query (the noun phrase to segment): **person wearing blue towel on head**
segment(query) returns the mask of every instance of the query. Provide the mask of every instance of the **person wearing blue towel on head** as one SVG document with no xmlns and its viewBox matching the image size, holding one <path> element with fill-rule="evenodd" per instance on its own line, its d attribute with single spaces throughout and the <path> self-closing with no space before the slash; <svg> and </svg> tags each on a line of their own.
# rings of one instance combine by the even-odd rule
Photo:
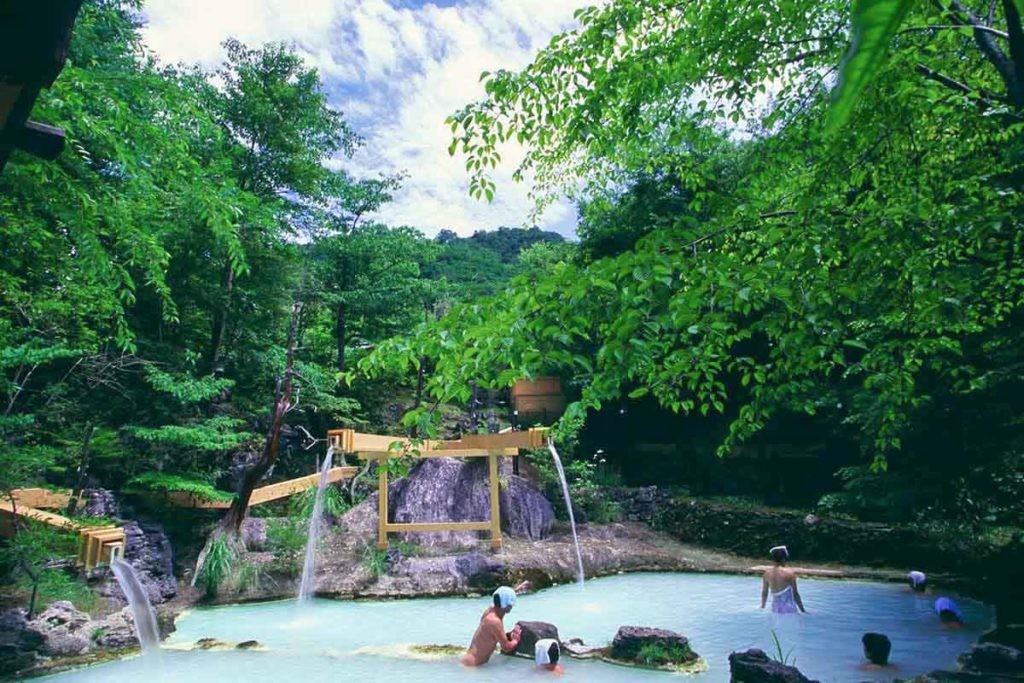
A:
<svg viewBox="0 0 1024 683">
<path fill-rule="evenodd" d="M 464 666 L 479 666 L 488 662 L 498 645 L 502 651 L 509 654 L 515 651 L 519 644 L 521 630 L 518 625 L 507 635 L 504 629 L 502 618 L 511 611 L 516 602 L 516 590 L 508 586 L 501 586 L 492 595 L 493 605 L 487 608 L 483 614 L 467 650 L 459 660 Z M 524 583 L 516 588 L 525 588 Z"/>
<path fill-rule="evenodd" d="M 959 606 L 951 599 L 947 597 L 939 597 L 934 604 L 934 608 L 943 626 L 947 628 L 958 629 L 964 627 L 964 621 L 962 612 Z"/>
</svg>

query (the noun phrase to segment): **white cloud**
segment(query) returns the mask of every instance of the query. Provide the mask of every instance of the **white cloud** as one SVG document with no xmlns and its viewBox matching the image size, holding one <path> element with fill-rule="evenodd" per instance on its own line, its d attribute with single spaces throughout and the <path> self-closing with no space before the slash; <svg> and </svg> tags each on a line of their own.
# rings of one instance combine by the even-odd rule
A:
<svg viewBox="0 0 1024 683">
<path fill-rule="evenodd" d="M 352 160 L 341 164 L 359 176 L 406 170 L 410 176 L 403 189 L 378 218 L 393 223 L 417 226 L 430 234 L 443 227 L 462 233 L 524 223 L 532 209 L 526 186 L 513 184 L 511 175 L 520 153 L 514 149 L 494 175 L 499 190 L 492 205 L 476 201 L 467 195 L 468 178 L 462 158 L 447 155 L 450 133 L 443 120 L 456 109 L 484 95 L 478 74 L 485 70 L 522 68 L 554 34 L 573 25 L 572 12 L 593 0 L 469 0 L 445 7 L 429 2 L 415 8 L 394 5 L 381 0 L 147 0 L 145 41 L 163 60 L 197 62 L 212 68 L 223 58 L 220 43 L 230 35 L 252 45 L 272 40 L 293 41 L 309 62 L 320 69 L 333 104 L 343 110 L 368 143 Z M 571 234 L 575 213 L 567 201 L 550 207 L 540 223 Z"/>
</svg>

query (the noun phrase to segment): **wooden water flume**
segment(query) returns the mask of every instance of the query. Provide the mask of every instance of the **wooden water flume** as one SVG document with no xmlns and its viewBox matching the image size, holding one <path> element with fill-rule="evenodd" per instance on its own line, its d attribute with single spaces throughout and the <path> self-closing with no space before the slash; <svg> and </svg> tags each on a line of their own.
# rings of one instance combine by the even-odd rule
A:
<svg viewBox="0 0 1024 683">
<path fill-rule="evenodd" d="M 388 547 L 388 534 L 404 532 L 491 531 L 491 547 L 499 550 L 502 544 L 500 523 L 498 466 L 500 457 L 517 457 L 521 448 L 539 448 L 543 446 L 546 428 L 532 428 L 526 431 L 520 431 L 481 435 L 467 435 L 459 440 L 449 441 L 429 440 L 415 441 L 409 438 L 359 433 L 351 429 L 328 430 L 328 440 L 338 453 L 353 453 L 362 460 L 378 460 L 378 549 L 383 550 Z M 387 459 L 404 457 L 422 458 L 439 457 L 487 457 L 489 474 L 490 520 L 463 522 L 419 522 L 393 523 L 388 520 L 388 476 Z"/>
<path fill-rule="evenodd" d="M 13 490 L 13 500 L 0 499 L 0 535 L 9 537 L 13 535 L 15 518 L 29 519 L 80 534 L 81 542 L 77 563 L 88 570 L 102 564 L 107 566 L 124 555 L 126 536 L 123 528 L 114 525 L 88 526 L 42 508 L 65 509 L 71 497 L 70 492 L 36 488 Z M 318 485 L 320 473 L 308 475 L 272 484 L 255 489 L 250 500 L 250 506 L 281 499 Z M 228 509 L 231 500 L 209 500 L 187 491 L 171 491 L 157 494 L 165 504 L 176 507 L 207 509 Z M 327 473 L 327 484 L 354 477 L 358 470 L 355 466 L 332 467 Z"/>
<path fill-rule="evenodd" d="M 38 488 L 15 489 L 12 493 L 13 500 L 0 499 L 0 535 L 9 536 L 13 535 L 17 516 L 80 534 L 81 542 L 77 563 L 88 571 L 102 564 L 109 564 L 123 556 L 126 540 L 124 528 L 113 525 L 89 526 L 77 523 L 68 518 L 41 508 L 64 509 L 70 501 L 71 493 Z"/>
<path fill-rule="evenodd" d="M 254 489 L 249 504 L 250 506 L 262 504 L 290 496 L 318 485 L 320 474 L 314 473 L 309 475 L 272 484 Z M 177 507 L 208 509 L 228 509 L 231 504 L 231 500 L 210 500 L 187 491 L 173 491 L 163 494 L 163 499 L 166 504 Z M 327 483 L 332 483 L 353 477 L 358 472 L 358 468 L 349 466 L 341 466 L 330 469 L 327 474 Z"/>
</svg>

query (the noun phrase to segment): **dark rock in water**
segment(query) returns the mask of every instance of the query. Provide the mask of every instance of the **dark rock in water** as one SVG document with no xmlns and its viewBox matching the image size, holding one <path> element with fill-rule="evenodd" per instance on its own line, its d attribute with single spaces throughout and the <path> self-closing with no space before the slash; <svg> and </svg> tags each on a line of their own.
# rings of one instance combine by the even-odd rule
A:
<svg viewBox="0 0 1024 683">
<path fill-rule="evenodd" d="M 249 640 L 238 643 L 235 647 L 236 649 L 243 650 L 257 649 L 262 647 L 260 643 L 255 640 Z"/>
<path fill-rule="evenodd" d="M 177 582 L 173 574 L 173 554 L 170 541 L 159 524 L 145 522 L 129 521 L 124 526 L 126 537 L 125 559 L 134 569 L 152 604 L 160 604 L 174 597 L 177 593 Z M 124 600 L 124 596 L 116 581 L 111 580 L 101 593 Z"/>
<path fill-rule="evenodd" d="M 675 664 L 696 661 L 698 656 L 690 647 L 688 640 L 684 635 L 665 629 L 637 626 L 624 626 L 619 628 L 612 642 L 611 657 L 615 659 L 653 664 Z M 660 661 L 647 661 L 655 652 L 658 656 L 653 659 Z"/>
<path fill-rule="evenodd" d="M 490 517 L 490 502 L 488 490 L 488 471 L 486 459 L 474 458 L 464 462 L 451 458 L 426 458 L 416 464 L 407 476 L 389 486 L 389 516 L 392 522 L 482 521 Z M 548 500 L 525 479 L 512 475 L 506 477 L 499 496 L 502 530 L 511 536 L 539 540 L 549 533 L 554 522 L 554 512 Z M 407 539 L 428 547 L 442 545 L 475 545 L 480 532 L 440 532 L 417 534 Z"/>
<path fill-rule="evenodd" d="M 83 504 L 81 508 L 81 513 L 86 516 L 103 517 L 107 517 L 117 519 L 121 518 L 121 510 L 120 505 L 111 491 L 99 488 L 83 489 Z"/>
<path fill-rule="evenodd" d="M 959 656 L 958 660 L 963 670 L 970 673 L 991 674 L 1013 674 L 1019 676 L 1024 676 L 1024 653 L 1015 648 L 994 643 L 979 643 Z"/>
<path fill-rule="evenodd" d="M 520 641 L 516 649 L 515 654 L 520 654 L 533 658 L 535 654 L 535 646 L 538 641 L 546 638 L 550 638 L 558 641 L 559 637 L 557 627 L 549 623 L 538 621 L 520 621 L 515 624 L 520 627 L 521 631 Z"/>
<path fill-rule="evenodd" d="M 196 641 L 194 645 L 194 649 L 205 650 L 231 648 L 230 644 L 226 643 L 215 638 L 203 638 Z M 245 641 L 248 642 L 255 642 L 253 641 Z"/>
<path fill-rule="evenodd" d="M 581 638 L 572 638 L 567 641 L 560 642 L 560 646 L 563 652 L 575 658 L 583 659 L 598 658 L 604 657 L 610 655 L 610 648 L 606 646 L 598 646 L 586 645 Z"/>
<path fill-rule="evenodd" d="M 785 665 L 769 658 L 762 650 L 752 649 L 742 653 L 734 652 L 729 655 L 731 678 L 731 683 L 818 683 L 807 678 L 795 667 Z"/>
<path fill-rule="evenodd" d="M 36 664 L 39 658 L 39 653 L 43 649 L 45 642 L 44 636 L 33 629 L 29 624 L 22 609 L 12 609 L 0 613 L 0 677 L 4 678 L 29 668 Z"/>
<path fill-rule="evenodd" d="M 32 628 L 42 634 L 45 640 L 43 652 L 51 656 L 74 656 L 82 654 L 89 649 L 91 632 L 94 625 L 88 614 L 77 610 L 70 601 L 55 601 L 30 624 Z"/>
<path fill-rule="evenodd" d="M 267 541 L 267 524 L 264 518 L 247 517 L 243 522 L 240 531 L 242 540 L 247 550 L 252 551 L 260 551 L 265 548 Z"/>
<path fill-rule="evenodd" d="M 455 569 L 463 579 L 468 587 L 477 590 L 486 590 L 498 586 L 502 581 L 505 569 L 504 563 L 497 559 L 479 552 L 473 552 L 455 558 Z"/>
</svg>

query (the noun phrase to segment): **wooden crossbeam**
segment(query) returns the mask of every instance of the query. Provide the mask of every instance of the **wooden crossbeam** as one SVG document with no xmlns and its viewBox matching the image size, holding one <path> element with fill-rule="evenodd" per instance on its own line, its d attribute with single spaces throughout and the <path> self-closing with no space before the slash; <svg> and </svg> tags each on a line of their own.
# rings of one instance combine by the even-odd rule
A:
<svg viewBox="0 0 1024 683">
<path fill-rule="evenodd" d="M 493 455 L 509 457 L 519 457 L 518 449 L 512 448 L 504 448 L 502 449 L 468 449 L 436 450 L 413 452 L 391 451 L 361 451 L 356 453 L 357 457 L 364 460 L 369 460 L 373 459 L 384 460 L 403 457 L 422 458 L 455 457 L 487 457 Z"/>
<path fill-rule="evenodd" d="M 417 450 L 422 453 L 435 450 L 502 449 L 541 448 L 545 442 L 547 428 L 531 428 L 527 430 L 494 434 L 464 435 L 460 440 L 423 440 L 418 443 L 406 437 L 360 433 L 350 429 L 328 430 L 328 438 L 335 449 L 347 453 L 378 452 Z"/>
</svg>

